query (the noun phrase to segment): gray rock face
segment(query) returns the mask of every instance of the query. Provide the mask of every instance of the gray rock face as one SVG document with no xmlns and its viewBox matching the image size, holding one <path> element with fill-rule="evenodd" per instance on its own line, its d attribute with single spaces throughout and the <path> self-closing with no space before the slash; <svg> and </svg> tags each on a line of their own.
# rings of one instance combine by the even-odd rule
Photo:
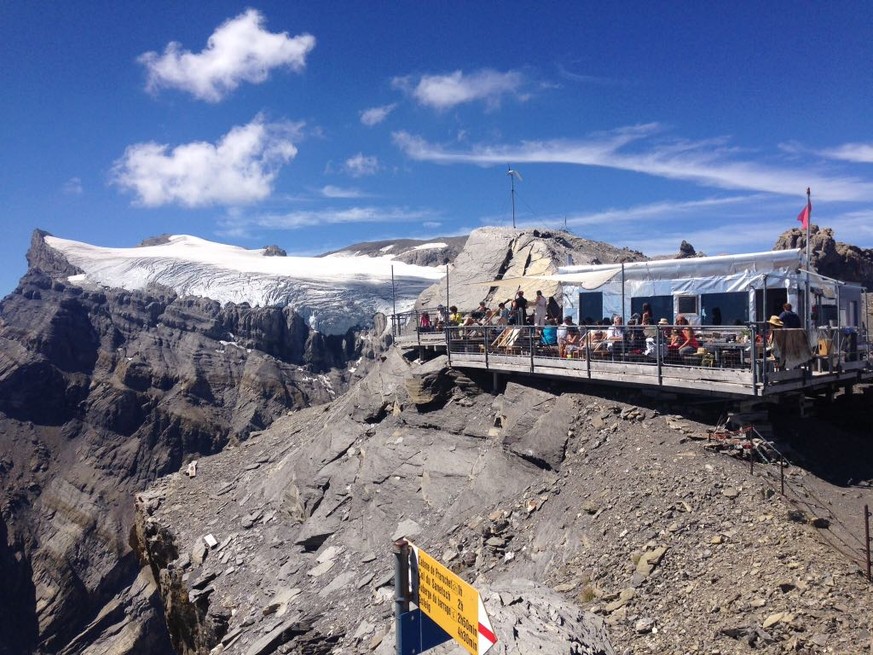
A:
<svg viewBox="0 0 873 655">
<path fill-rule="evenodd" d="M 452 262 L 464 248 L 467 239 L 465 235 L 454 237 L 437 237 L 427 242 L 419 240 L 405 239 L 359 243 L 348 246 L 339 251 L 324 254 L 328 255 L 338 252 L 375 256 L 391 255 L 398 261 L 410 264 L 425 266 L 441 266 L 447 262 Z M 439 247 L 432 247 L 433 243 L 445 244 Z"/>
<path fill-rule="evenodd" d="M 641 253 L 582 238 L 565 232 L 554 232 L 489 227 L 477 229 L 471 233 L 463 250 L 449 267 L 448 305 L 457 305 L 462 312 L 471 311 L 483 300 L 496 307 L 498 302 L 511 301 L 519 287 L 529 300 L 534 298 L 536 290 L 540 289 L 546 297 L 553 296 L 562 304 L 560 287 L 557 283 L 534 279 L 518 280 L 523 276 L 547 275 L 557 272 L 557 267 L 564 264 L 605 263 L 644 260 Z M 446 281 L 442 280 L 421 293 L 418 307 L 434 307 L 440 303 L 447 304 Z"/>
<path fill-rule="evenodd" d="M 822 529 L 791 518 L 785 509 L 796 498 L 814 496 L 821 507 L 834 508 L 844 492 L 821 485 L 782 497 L 771 490 L 779 475 L 711 452 L 705 439 L 689 440 L 689 435 L 705 435 L 708 427 L 691 417 L 674 417 L 624 390 L 613 399 L 569 389 L 510 383 L 503 394 L 492 395 L 469 378 L 445 370 L 445 358 L 412 364 L 392 350 L 355 388 L 328 405 L 290 414 L 237 447 L 200 460 L 197 477 L 167 475 L 138 496 L 137 524 L 161 539 L 138 539 L 161 587 L 169 625 L 185 625 L 192 634 L 173 644 L 179 653 L 252 653 L 275 647 L 286 653 L 393 653 L 393 540 L 405 535 L 479 589 L 499 641 L 494 653 L 735 652 L 740 639 L 767 652 L 817 652 L 828 634 L 839 652 L 859 652 L 869 641 L 865 618 L 873 605 L 856 565 L 821 541 Z M 434 654 L 459 652 L 456 645 L 435 648 Z M 799 471 L 794 482 L 802 486 L 812 483 Z M 178 598 L 198 607 L 193 613 Z"/>
<path fill-rule="evenodd" d="M 566 398 L 555 398 L 553 394 L 543 391 L 535 390 L 516 383 L 509 383 L 504 393 L 495 403 L 501 425 L 504 433 L 503 442 L 510 451 L 538 465 L 551 470 L 557 470 L 564 459 L 568 436 L 566 422 L 566 416 L 572 409 L 570 405 L 572 401 Z"/>
<path fill-rule="evenodd" d="M 213 453 L 266 427 L 290 409 L 328 402 L 365 371 L 384 344 L 372 334 L 316 335 L 290 310 L 219 304 L 206 299 L 183 298 L 158 290 L 153 293 L 82 289 L 63 284 L 51 276 L 76 273 L 36 236 L 29 257 L 31 268 L 14 293 L 0 302 L 0 580 L 0 652 L 11 654 L 86 648 L 111 641 L 116 652 L 161 652 L 160 640 L 151 613 L 157 602 L 154 583 L 136 582 L 140 572 L 127 540 L 133 518 L 132 494 L 154 478 L 177 470 L 190 457 Z M 358 359 L 356 375 L 347 364 Z"/>
<path fill-rule="evenodd" d="M 810 228 L 810 251 L 813 268 L 823 275 L 845 281 L 860 283 L 868 289 L 873 288 L 873 249 L 864 249 L 835 240 L 832 228 L 823 228 L 813 224 Z M 796 227 L 781 234 L 773 248 L 777 250 L 799 248 L 806 249 L 806 232 Z"/>
</svg>

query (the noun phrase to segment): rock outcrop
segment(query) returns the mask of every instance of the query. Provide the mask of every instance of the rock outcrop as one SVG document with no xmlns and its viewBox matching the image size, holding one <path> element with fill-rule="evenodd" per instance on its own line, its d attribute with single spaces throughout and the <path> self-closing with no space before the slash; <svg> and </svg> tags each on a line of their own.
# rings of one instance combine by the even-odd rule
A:
<svg viewBox="0 0 873 655">
<path fill-rule="evenodd" d="M 453 261 L 464 248 L 468 237 L 464 236 L 455 237 L 438 237 L 430 241 L 426 241 L 407 239 L 398 239 L 387 241 L 377 241 L 354 244 L 346 247 L 339 251 L 335 251 L 325 254 L 347 254 L 377 256 L 392 256 L 396 261 L 423 266 L 440 266 Z"/>
<path fill-rule="evenodd" d="M 418 307 L 434 307 L 441 303 L 455 305 L 463 312 L 473 310 L 483 299 L 492 307 L 503 301 L 510 302 L 519 288 L 530 301 L 539 288 L 547 298 L 553 295 L 559 305 L 563 305 L 560 285 L 553 281 L 537 280 L 533 276 L 556 274 L 559 266 L 569 264 L 606 263 L 640 261 L 646 259 L 641 253 L 582 238 L 566 232 L 556 232 L 488 227 L 474 230 L 467 239 L 464 249 L 448 267 L 448 283 L 445 278 L 424 291 L 419 298 Z"/>
<path fill-rule="evenodd" d="M 845 281 L 858 283 L 869 289 L 873 289 L 873 249 L 863 249 L 856 246 L 836 241 L 832 228 L 810 225 L 810 252 L 813 269 L 824 275 Z M 793 228 L 780 235 L 774 246 L 775 250 L 800 248 L 806 250 L 806 231 L 798 228 Z"/>
</svg>

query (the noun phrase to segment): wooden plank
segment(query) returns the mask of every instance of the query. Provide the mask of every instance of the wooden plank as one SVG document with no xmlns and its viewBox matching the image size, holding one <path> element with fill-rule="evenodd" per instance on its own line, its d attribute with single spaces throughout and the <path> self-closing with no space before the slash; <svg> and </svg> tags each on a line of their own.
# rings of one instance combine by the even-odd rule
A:
<svg viewBox="0 0 873 655">
<path fill-rule="evenodd" d="M 487 366 L 484 353 L 457 352 L 452 355 L 453 365 L 513 373 L 531 374 L 578 380 L 590 379 L 598 383 L 638 385 L 690 392 L 723 393 L 731 395 L 774 395 L 801 390 L 813 390 L 833 385 L 866 381 L 873 381 L 873 369 L 844 371 L 839 373 L 821 372 L 805 378 L 800 370 L 770 373 L 766 388 L 759 383 L 755 388 L 750 370 L 709 367 L 669 365 L 663 366 L 659 384 L 657 366 L 646 363 L 616 362 L 609 360 L 596 360 L 589 363 L 582 359 L 562 359 L 550 357 L 533 357 L 533 372 L 529 355 L 489 354 Z"/>
<path fill-rule="evenodd" d="M 592 362 L 590 381 L 611 384 L 630 384 L 648 386 L 659 386 L 669 389 L 726 393 L 733 395 L 753 395 L 755 391 L 751 383 L 751 372 L 726 371 L 725 380 L 702 380 L 695 375 L 695 371 L 686 371 L 678 367 L 663 378 L 663 384 L 658 385 L 657 368 L 649 365 Z M 544 358 L 539 358 L 532 372 L 526 358 L 490 355 L 487 367 L 483 356 L 462 353 L 453 357 L 453 364 L 472 368 L 541 375 L 579 380 L 589 378 L 586 360 L 567 360 Z"/>
</svg>

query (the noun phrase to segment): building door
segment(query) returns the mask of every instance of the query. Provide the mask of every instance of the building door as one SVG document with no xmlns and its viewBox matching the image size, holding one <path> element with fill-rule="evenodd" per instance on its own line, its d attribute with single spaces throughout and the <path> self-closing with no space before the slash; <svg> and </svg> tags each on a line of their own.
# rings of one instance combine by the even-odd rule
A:
<svg viewBox="0 0 873 655">
<path fill-rule="evenodd" d="M 783 306 L 787 301 L 787 289 L 775 287 L 773 288 L 768 288 L 766 292 L 766 300 L 762 289 L 756 290 L 755 294 L 756 310 L 756 320 L 759 322 L 766 322 L 770 316 L 782 314 Z"/>
<path fill-rule="evenodd" d="M 583 292 L 579 294 L 579 308 L 578 323 L 581 325 L 597 323 L 603 316 L 603 296 L 602 292 Z"/>
</svg>

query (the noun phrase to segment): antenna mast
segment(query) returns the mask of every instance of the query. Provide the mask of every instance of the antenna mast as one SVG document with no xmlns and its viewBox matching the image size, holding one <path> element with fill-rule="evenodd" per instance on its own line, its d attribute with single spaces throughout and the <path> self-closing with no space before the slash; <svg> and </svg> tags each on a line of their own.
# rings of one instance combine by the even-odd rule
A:
<svg viewBox="0 0 873 655">
<path fill-rule="evenodd" d="M 507 174 L 510 178 L 511 182 L 511 195 L 512 217 L 512 226 L 514 230 L 516 226 L 515 213 L 515 178 L 518 177 L 520 181 L 522 179 L 519 173 L 511 168 L 508 164 L 507 170 Z"/>
</svg>

